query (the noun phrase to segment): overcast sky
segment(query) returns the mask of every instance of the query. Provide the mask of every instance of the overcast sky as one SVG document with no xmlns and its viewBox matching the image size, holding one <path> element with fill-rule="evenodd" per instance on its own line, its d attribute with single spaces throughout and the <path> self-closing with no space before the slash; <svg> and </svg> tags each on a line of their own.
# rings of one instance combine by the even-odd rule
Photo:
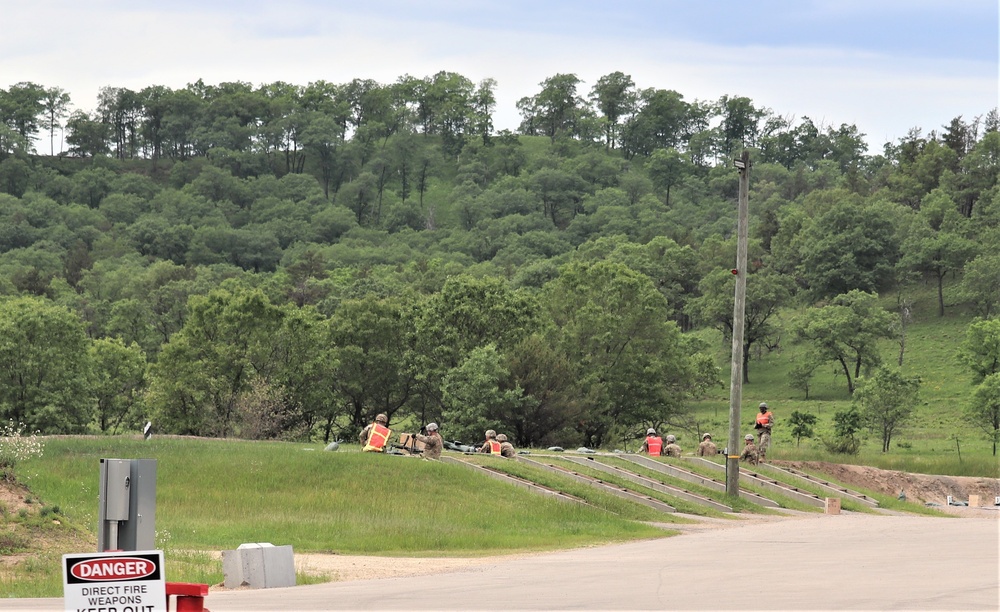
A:
<svg viewBox="0 0 1000 612">
<path fill-rule="evenodd" d="M 364 77 L 388 84 L 405 74 L 423 78 L 445 69 L 478 81 L 488 77 L 497 80 L 496 128 L 516 129 L 520 119 L 514 104 L 522 97 L 536 94 L 544 78 L 571 72 L 583 81 L 579 93 L 586 96 L 598 78 L 617 70 L 631 76 L 638 87 L 677 90 L 688 102 L 716 100 L 723 95 L 742 96 L 796 122 L 806 115 L 820 126 L 856 125 L 876 152 L 918 126 L 925 135 L 960 115 L 969 120 L 998 106 L 999 17 L 997 0 L 605 0 L 281 0 L 0 0 L 0 88 L 25 80 L 68 91 L 76 108 L 93 111 L 101 86 L 140 88 L 156 84 L 178 89 L 200 78 L 209 84 L 239 80 L 258 85 L 279 80 L 301 85 L 320 80 L 341 83 Z"/>
</svg>

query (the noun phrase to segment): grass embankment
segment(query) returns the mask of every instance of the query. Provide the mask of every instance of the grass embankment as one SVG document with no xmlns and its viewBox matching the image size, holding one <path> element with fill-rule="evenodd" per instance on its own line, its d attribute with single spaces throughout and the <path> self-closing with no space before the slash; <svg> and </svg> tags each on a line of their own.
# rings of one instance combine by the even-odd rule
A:
<svg viewBox="0 0 1000 612">
<path fill-rule="evenodd" d="M 292 545 L 295 551 L 394 556 L 473 556 L 556 549 L 664 536 L 667 532 L 636 521 L 624 510 L 619 514 L 542 497 L 459 466 L 416 459 L 346 451 L 322 452 L 322 445 L 158 438 L 147 441 L 121 438 L 56 438 L 46 440 L 43 456 L 18 465 L 18 474 L 38 498 L 60 506 L 61 512 L 78 524 L 86 526 L 96 547 L 100 458 L 140 458 L 157 460 L 156 546 L 165 551 L 167 580 L 213 583 L 222 582 L 221 563 L 198 551 L 230 550 L 245 542 L 269 542 L 276 545 Z M 34 564 L 30 574 L 19 569 L 0 577 L 0 592 L 13 597 L 60 596 L 61 590 L 60 554 L 87 550 L 60 550 Z"/>
</svg>

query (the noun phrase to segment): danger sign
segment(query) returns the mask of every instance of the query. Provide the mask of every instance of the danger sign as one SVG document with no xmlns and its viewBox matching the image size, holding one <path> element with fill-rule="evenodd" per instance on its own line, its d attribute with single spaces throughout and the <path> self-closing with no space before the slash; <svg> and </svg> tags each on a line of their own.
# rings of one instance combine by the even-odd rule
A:
<svg viewBox="0 0 1000 612">
<path fill-rule="evenodd" d="M 89 554 L 63 554 L 64 605 L 66 612 L 166 612 L 167 606 L 163 570 L 163 551 L 121 551 Z"/>
</svg>

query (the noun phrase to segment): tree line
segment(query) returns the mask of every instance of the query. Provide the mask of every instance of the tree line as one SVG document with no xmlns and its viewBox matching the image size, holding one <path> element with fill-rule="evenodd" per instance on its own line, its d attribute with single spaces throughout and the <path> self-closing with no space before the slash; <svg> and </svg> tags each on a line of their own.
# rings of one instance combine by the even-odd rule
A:
<svg viewBox="0 0 1000 612">
<path fill-rule="evenodd" d="M 870 155 L 856 126 L 820 127 L 807 118 L 795 123 L 740 97 L 689 103 L 676 91 L 639 88 L 622 72 L 606 75 L 585 96 L 575 75 L 555 75 L 517 104 L 523 120 L 518 133 L 494 132 L 495 83 L 444 72 L 421 79 L 405 76 L 389 86 L 359 79 L 346 84 L 192 84 L 185 88 L 103 89 L 97 111 L 69 113 L 66 92 L 23 82 L 0 91 L 0 291 L 6 326 L 0 414 L 47 432 L 127 430 L 152 415 L 166 432 L 259 437 L 337 437 L 383 411 L 403 421 L 444 420 L 458 436 L 501 422 L 519 444 L 580 443 L 599 445 L 637 427 L 684 421 L 684 402 L 718 381 L 710 353 L 691 332 L 710 326 L 730 334 L 737 177 L 726 161 L 746 148 L 753 158 L 751 266 L 743 356 L 747 383 L 754 355 L 788 337 L 812 347 L 789 384 L 806 392 L 819 364 L 836 363 L 850 392 L 882 363 L 875 343 L 894 337 L 905 354 L 905 302 L 918 282 L 934 282 L 942 317 L 948 302 L 966 304 L 985 320 L 995 319 L 1000 294 L 998 238 L 1000 145 L 996 109 L 969 121 L 959 117 L 926 135 L 920 129 Z M 51 143 L 64 126 L 70 155 L 33 155 L 33 142 L 46 131 Z M 892 288 L 901 298 L 896 312 L 885 309 L 876 295 Z M 801 319 L 778 322 L 777 312 L 804 308 Z"/>
</svg>

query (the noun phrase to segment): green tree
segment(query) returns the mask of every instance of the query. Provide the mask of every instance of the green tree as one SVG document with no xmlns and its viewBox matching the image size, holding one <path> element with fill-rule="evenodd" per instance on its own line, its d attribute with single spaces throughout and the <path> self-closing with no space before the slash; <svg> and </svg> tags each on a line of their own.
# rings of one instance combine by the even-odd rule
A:
<svg viewBox="0 0 1000 612">
<path fill-rule="evenodd" d="M 1000 319 L 977 319 L 967 327 L 966 336 L 959 349 L 959 358 L 973 373 L 976 381 L 980 382 L 989 376 L 1000 372 Z"/>
<path fill-rule="evenodd" d="M 861 441 L 857 436 L 863 425 L 862 417 L 856 405 L 852 404 L 849 408 L 836 412 L 833 419 L 834 423 L 834 439 L 824 439 L 824 446 L 831 452 L 842 454 L 857 454 L 860 449 Z"/>
<path fill-rule="evenodd" d="M 90 351 L 94 374 L 94 390 L 96 397 L 96 415 L 97 427 L 101 432 L 116 434 L 124 431 L 136 431 L 141 424 L 143 415 L 138 412 L 141 406 L 140 401 L 145 384 L 146 358 L 141 348 L 135 343 L 127 345 L 119 338 L 100 338 L 93 341 Z"/>
<path fill-rule="evenodd" d="M 665 422 L 681 413 L 684 398 L 693 391 L 695 376 L 690 347 L 685 343 L 676 324 L 668 321 L 667 304 L 648 277 L 616 262 L 569 263 L 561 269 L 559 277 L 544 287 L 543 301 L 554 325 L 548 330 L 548 338 L 574 367 L 583 414 L 576 426 L 585 443 L 598 448 L 613 426 L 629 426 L 642 422 Z"/>
<path fill-rule="evenodd" d="M 673 90 L 647 89 L 641 92 L 637 111 L 627 122 L 623 130 L 622 147 L 627 157 L 640 155 L 649 156 L 659 149 L 685 149 L 698 122 L 696 109 L 683 100 L 683 95 Z"/>
<path fill-rule="evenodd" d="M 944 280 L 947 275 L 962 270 L 968 261 L 976 255 L 977 249 L 976 243 L 965 236 L 959 214 L 955 211 L 951 199 L 941 195 L 943 209 L 939 215 L 929 214 L 927 206 L 921 210 L 920 217 L 925 223 L 918 224 L 903 243 L 902 256 L 898 264 L 901 268 L 931 275 L 936 280 L 938 301 L 938 317 L 944 317 Z"/>
<path fill-rule="evenodd" d="M 329 199 L 332 185 L 334 193 L 340 185 L 333 182 L 336 176 L 336 167 L 342 156 L 342 149 L 345 143 L 345 134 L 343 125 L 334 118 L 328 115 L 316 113 L 303 131 L 302 140 L 305 152 L 315 158 L 319 171 L 323 188 L 324 196 Z"/>
<path fill-rule="evenodd" d="M 879 434 L 882 444 L 882 452 L 888 452 L 892 437 L 901 429 L 912 414 L 919 395 L 920 378 L 916 377 L 905 377 L 898 369 L 884 366 L 878 368 L 869 376 L 857 380 L 858 385 L 852 399 L 853 403 L 858 406 L 864 423 L 871 429 Z"/>
<path fill-rule="evenodd" d="M 965 410 L 965 415 L 968 422 L 981 429 L 992 442 L 993 455 L 997 456 L 997 446 L 1000 441 L 1000 372 L 987 375 L 983 380 L 974 390 Z"/>
<path fill-rule="evenodd" d="M 745 299 L 743 357 L 743 383 L 749 383 L 749 365 L 754 345 L 771 339 L 775 344 L 780 334 L 773 321 L 778 309 L 789 302 L 792 288 L 791 281 L 785 276 L 764 271 L 748 277 Z M 734 280 L 730 270 L 716 270 L 706 275 L 699 285 L 700 296 L 688 301 L 687 311 L 696 321 L 716 327 L 728 338 L 732 338 L 733 323 Z"/>
<path fill-rule="evenodd" d="M 39 129 L 39 118 L 45 110 L 43 101 L 45 97 L 45 89 L 41 86 L 31 82 L 20 82 L 11 86 L 6 90 L 0 89 L 0 122 L 8 126 L 30 145 Z"/>
<path fill-rule="evenodd" d="M 963 271 L 962 278 L 958 291 L 958 298 L 972 303 L 976 314 L 984 318 L 989 318 L 997 313 L 997 307 L 1000 303 L 1000 253 L 990 254 L 985 253 L 978 256 L 966 264 Z"/>
<path fill-rule="evenodd" d="M 799 261 L 797 275 L 803 280 L 812 296 L 817 299 L 834 296 L 854 290 L 875 291 L 885 286 L 893 277 L 894 267 L 900 255 L 893 219 L 886 207 L 877 205 L 864 206 L 850 199 L 836 204 L 818 216 L 812 225 L 807 226 L 796 239 Z"/>
<path fill-rule="evenodd" d="M 579 176 L 563 168 L 544 168 L 532 174 L 528 180 L 529 189 L 533 192 L 542 203 L 544 214 L 550 218 L 555 226 L 561 228 L 566 227 L 579 210 L 579 205 L 585 191 L 585 184 Z"/>
<path fill-rule="evenodd" d="M 603 118 L 604 126 L 605 144 L 608 149 L 614 149 L 618 146 L 623 119 L 630 116 L 636 109 L 638 97 L 634 82 L 630 76 L 616 71 L 598 79 L 591 91 L 590 98 Z"/>
<path fill-rule="evenodd" d="M 893 315 L 879 305 L 877 295 L 855 290 L 834 298 L 829 305 L 809 309 L 793 327 L 798 338 L 809 343 L 812 353 L 808 359 L 820 363 L 834 361 L 838 363 L 846 379 L 849 393 L 854 394 L 856 381 L 863 373 L 881 364 L 881 357 L 878 350 L 878 340 L 892 337 Z"/>
<path fill-rule="evenodd" d="M 43 126 L 49 131 L 50 139 L 50 155 L 56 155 L 57 153 L 54 147 L 54 133 L 57 128 L 62 128 L 61 120 L 67 116 L 70 103 L 70 98 L 69 94 L 60 88 L 56 87 L 46 88 L 42 100 L 44 115 L 44 121 Z"/>
<path fill-rule="evenodd" d="M 111 135 L 110 127 L 99 119 L 92 117 L 84 111 L 78 110 L 71 114 L 66 125 L 68 132 L 66 141 L 70 146 L 69 153 L 81 157 L 96 157 L 104 155 L 110 150 L 109 140 Z"/>
<path fill-rule="evenodd" d="M 507 351 L 508 367 L 512 379 L 504 388 L 520 388 L 523 394 L 519 402 L 504 403 L 502 412 L 497 416 L 497 422 L 517 446 L 533 447 L 554 445 L 566 442 L 558 437 L 567 432 L 572 424 L 578 421 L 581 413 L 576 387 L 574 368 L 563 353 L 549 344 L 540 332 L 529 336 Z"/>
<path fill-rule="evenodd" d="M 40 298 L 24 297 L 0 302 L 0 419 L 24 424 L 27 430 L 50 434 L 83 433 L 93 417 L 93 395 L 89 380 L 91 365 L 89 350 L 90 341 L 79 318 L 67 309 Z"/>
<path fill-rule="evenodd" d="M 814 427 L 817 421 L 816 415 L 809 413 L 805 413 L 798 411 L 793 411 L 788 419 L 792 427 L 791 432 L 796 441 L 798 447 L 802 438 L 811 438 L 814 434 Z"/>
<path fill-rule="evenodd" d="M 449 434 L 461 439 L 476 439 L 484 429 L 495 428 L 504 415 L 516 411 L 524 399 L 520 388 L 505 388 L 503 383 L 511 378 L 505 357 L 498 352 L 495 345 L 488 344 L 472 350 L 461 364 L 449 370 L 442 380 L 441 387 L 443 407 L 441 420 L 448 424 Z"/>
<path fill-rule="evenodd" d="M 582 123 L 590 114 L 585 101 L 578 95 L 577 90 L 582 81 L 574 74 L 558 74 L 544 80 L 540 85 L 541 91 L 534 96 L 523 98 L 517 102 L 517 107 L 523 118 L 520 128 L 521 133 L 529 135 L 546 135 L 554 142 L 560 136 L 572 137 L 581 134 Z"/>
<path fill-rule="evenodd" d="M 684 157 L 675 149 L 656 149 L 650 157 L 647 168 L 651 179 L 656 187 L 665 193 L 665 205 L 669 208 L 671 189 L 681 183 L 686 174 Z"/>
<path fill-rule="evenodd" d="M 413 315 L 400 300 L 368 295 L 363 297 L 343 301 L 332 314 L 325 326 L 323 345 L 328 346 L 331 362 L 335 364 L 330 377 L 323 383 L 330 387 L 334 400 L 324 414 L 324 439 L 328 438 L 339 417 L 346 417 L 345 428 L 356 433 L 379 413 L 385 413 L 392 422 L 397 412 L 413 402 L 418 389 L 418 372 L 414 365 L 413 343 L 414 327 Z"/>
<path fill-rule="evenodd" d="M 193 296 L 189 302 L 189 315 L 180 331 L 173 335 L 164 347 L 152 368 L 148 400 L 162 429 L 173 433 L 227 437 L 238 433 L 239 423 L 234 411 L 243 394 L 251 391 L 250 382 L 258 378 L 271 384 L 279 377 L 281 368 L 292 367 L 295 362 L 288 359 L 289 351 L 281 349 L 288 339 L 287 330 L 284 325 L 290 313 L 274 305 L 258 290 L 220 289 L 203 296 Z"/>
</svg>

